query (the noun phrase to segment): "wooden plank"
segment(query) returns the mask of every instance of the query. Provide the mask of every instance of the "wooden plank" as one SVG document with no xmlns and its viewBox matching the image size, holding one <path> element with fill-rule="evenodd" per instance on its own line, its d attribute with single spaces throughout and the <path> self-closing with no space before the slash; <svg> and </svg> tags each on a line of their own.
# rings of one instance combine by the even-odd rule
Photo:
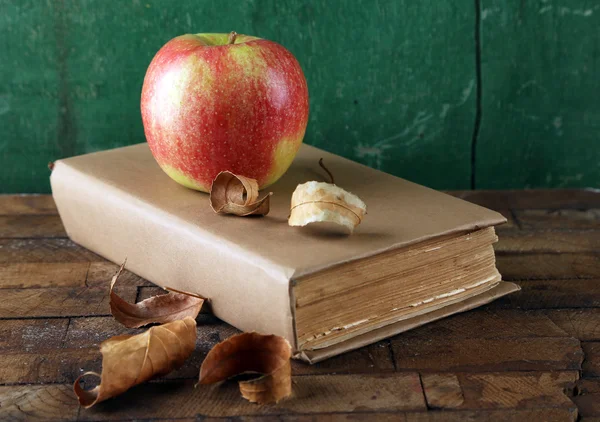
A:
<svg viewBox="0 0 600 422">
<path fill-rule="evenodd" d="M 53 199 L 51 195 L 20 194 L 18 195 L 0 195 L 0 215 L 55 215 L 58 213 Z"/>
<path fill-rule="evenodd" d="M 386 374 L 332 375 L 293 376 L 293 397 L 282 401 L 275 405 L 258 406 L 241 398 L 236 381 L 232 381 L 217 385 L 199 385 L 193 389 L 193 380 L 188 381 L 149 383 L 136 388 L 110 401 L 81 412 L 80 420 L 89 420 L 163 418 L 184 418 L 199 415 L 218 417 L 245 415 L 291 414 L 296 413 L 306 414 L 336 412 L 396 412 L 418 410 L 426 410 L 424 398 L 418 374 L 410 373 Z M 154 396 L 156 400 L 147 400 Z"/>
<path fill-rule="evenodd" d="M 592 209 L 556 209 L 550 210 L 538 209 L 516 210 L 514 212 L 522 228 L 526 229 L 565 230 L 600 229 L 600 208 L 594 208 Z"/>
<path fill-rule="evenodd" d="M 520 422 L 525 421 L 564 422 L 577 421 L 577 412 L 574 408 L 530 409 L 515 409 L 464 411 L 440 411 L 389 413 L 378 412 L 324 413 L 297 415 L 277 415 L 243 416 L 227 419 L 228 422 L 252 422 L 256 421 L 277 422 L 285 421 L 304 422 L 326 421 L 331 422 L 355 422 L 359 421 L 370 422 L 374 421 L 391 422 L 453 422 L 476 421 L 482 420 L 488 422 Z M 224 422 L 223 418 L 202 418 L 202 422 Z"/>
<path fill-rule="evenodd" d="M 58 215 L 14 215 L 4 216 L 0 215 L 0 238 L 62 238 L 67 237 L 63 224 Z"/>
<path fill-rule="evenodd" d="M 75 420 L 79 411 L 79 405 L 77 399 L 73 393 L 71 385 L 60 385 L 36 385 L 14 386 L 4 386 L 0 387 L 0 420 L 21 421 L 36 421 L 59 420 L 68 421 Z"/>
<path fill-rule="evenodd" d="M 463 371 L 467 372 L 502 371 L 517 371 L 580 370 L 584 355 L 577 339 L 567 337 L 553 338 L 519 338 L 491 339 L 439 337 L 434 338 L 416 337 L 407 338 L 402 336 L 398 336 L 392 340 L 392 344 L 397 370 L 413 370 L 423 372 Z"/>
<path fill-rule="evenodd" d="M 483 308 L 451 316 L 425 325 L 398 335 L 393 339 L 404 341 L 433 339 L 437 341 L 447 339 L 502 339 L 556 337 L 568 337 L 572 336 L 556 325 L 549 317 L 542 313 L 517 310 L 494 310 Z"/>
<path fill-rule="evenodd" d="M 100 372 L 101 368 L 101 354 L 97 348 L 87 349 L 50 349 L 36 353 L 11 353 L 3 354 L 0 360 L 0 382 L 4 384 L 45 383 L 71 383 L 84 372 L 90 370 Z"/>
<path fill-rule="evenodd" d="M 56 317 L 110 315 L 108 289 L 93 287 L 83 287 L 79 288 L 52 288 L 30 289 L 4 289 L 0 291 L 2 298 L 0 302 L 0 318 Z M 137 292 L 135 287 L 120 287 L 119 293 L 125 300 L 134 301 Z"/>
<path fill-rule="evenodd" d="M 596 393 L 600 393 L 600 380 L 596 379 L 582 379 L 577 382 L 577 389 L 578 395 L 592 394 Z"/>
<path fill-rule="evenodd" d="M 524 253 L 544 253 L 548 254 L 579 253 L 600 252 L 600 231 L 556 231 L 552 232 L 544 231 L 510 231 L 499 234 L 499 240 L 494 246 L 496 253 L 509 253 L 513 254 Z"/>
<path fill-rule="evenodd" d="M 600 377 L 600 342 L 582 342 L 582 348 L 585 354 L 585 358 L 582 367 L 582 377 Z"/>
<path fill-rule="evenodd" d="M 143 332 L 146 328 L 134 329 L 127 329 L 119 323 L 112 317 L 97 317 L 93 318 L 79 318 L 71 320 L 64 342 L 64 348 L 98 348 L 101 342 L 113 336 L 125 334 L 135 335 Z M 196 347 L 190 357 L 181 368 L 169 374 L 166 378 L 175 379 L 185 378 L 194 380 L 198 377 L 200 365 L 210 350 L 219 342 L 239 332 L 238 330 L 224 323 L 216 325 L 198 325 Z"/>
<path fill-rule="evenodd" d="M 0 288 L 4 289 L 54 287 L 81 287 L 85 286 L 86 278 L 90 267 L 90 263 L 85 262 L 65 263 L 56 262 L 52 263 L 26 263 L 4 264 L 0 266 Z"/>
<path fill-rule="evenodd" d="M 496 259 L 497 266 L 504 280 L 558 279 L 596 279 L 600 278 L 600 254 L 497 254 Z"/>
<path fill-rule="evenodd" d="M 421 374 L 421 380 L 425 395 L 428 408 L 435 409 L 454 409 L 459 408 L 463 405 L 465 401 L 458 377 L 454 374 Z"/>
<path fill-rule="evenodd" d="M 502 190 L 480 190 L 460 191 L 451 192 L 453 195 L 473 203 L 496 210 L 511 209 L 511 210 L 530 209 L 587 209 L 600 208 L 600 190 L 594 189 L 570 189 Z"/>
<path fill-rule="evenodd" d="M 56 349 L 60 348 L 67 332 L 67 328 L 69 321 L 65 318 L 60 319 L 10 320 L 5 320 L 0 322 L 0 353 L 19 352 L 24 352 L 29 353 L 39 351 L 43 349 Z"/>
<path fill-rule="evenodd" d="M 517 282 L 521 288 L 521 291 L 510 294 L 495 301 L 486 307 L 490 308 L 550 309 L 555 308 L 575 308 L 600 307 L 600 279 L 572 279 L 568 280 L 521 280 Z"/>
<path fill-rule="evenodd" d="M 386 340 L 352 351 L 343 354 L 312 365 L 299 361 L 292 361 L 292 368 L 293 374 L 299 375 L 310 374 L 330 374 L 335 373 L 339 374 L 348 373 L 377 373 L 393 371 L 394 367 L 389 341 Z"/>
<path fill-rule="evenodd" d="M 441 409 L 500 409 L 563 408 L 570 409 L 574 408 L 573 402 L 566 393 L 571 394 L 575 387 L 579 375 L 575 370 L 566 372 L 533 372 L 525 373 L 521 372 L 495 373 L 463 373 L 449 374 L 436 377 L 432 374 L 423 377 L 423 387 L 425 391 L 426 397 L 437 398 L 435 402 Z M 463 399 L 461 403 L 458 397 L 458 392 L 457 381 Z M 447 402 L 439 398 L 444 397 L 450 397 Z"/>
<path fill-rule="evenodd" d="M 53 239 L 0 239 L 0 264 L 31 263 L 36 263 L 40 262 L 49 263 L 97 262 L 101 262 L 105 261 L 103 258 L 67 239 L 57 238 Z"/>
<path fill-rule="evenodd" d="M 572 336 L 582 341 L 600 341 L 600 308 L 591 308 L 589 309 L 567 309 L 547 310 L 543 311 L 555 324 Z"/>
<path fill-rule="evenodd" d="M 600 379 L 596 379 L 592 380 L 585 380 L 578 384 L 579 394 L 572 399 L 576 404 L 582 417 L 600 417 Z"/>
<path fill-rule="evenodd" d="M 106 260 L 103 260 L 99 262 L 91 262 L 86 283 L 90 287 L 108 287 L 112 278 L 117 272 L 120 266 Z M 135 274 L 125 269 L 120 275 L 118 284 L 116 288 L 139 286 L 154 286 L 154 284 Z"/>
<path fill-rule="evenodd" d="M 0 288 L 35 288 L 58 287 L 102 287 L 107 288 L 112 278 L 120 266 L 107 261 L 100 262 L 31 262 L 0 265 Z M 123 286 L 154 286 L 150 282 L 126 270 L 121 273 L 117 290 Z"/>
<path fill-rule="evenodd" d="M 388 342 L 384 341 L 353 351 L 332 358 L 314 365 L 309 365 L 299 361 L 292 361 L 293 373 L 299 375 L 329 373 L 353 373 L 393 371 L 394 367 Z M 87 348 L 98 347 L 102 341 L 113 336 L 123 334 L 135 334 L 142 331 L 134 329 L 126 329 L 111 317 L 97 317 L 93 318 L 81 318 L 73 319 L 70 324 L 64 340 L 64 348 Z M 198 337 L 196 349 L 193 355 L 181 369 L 172 374 L 170 378 L 196 378 L 202 361 L 208 352 L 218 343 L 240 331 L 223 322 L 215 324 L 203 324 L 200 317 L 198 328 Z"/>
</svg>

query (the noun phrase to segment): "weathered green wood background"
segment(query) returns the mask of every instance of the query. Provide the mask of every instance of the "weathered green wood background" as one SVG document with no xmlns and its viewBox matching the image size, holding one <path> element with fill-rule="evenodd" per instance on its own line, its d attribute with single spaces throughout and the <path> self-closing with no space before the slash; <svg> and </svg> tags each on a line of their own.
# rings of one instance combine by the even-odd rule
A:
<svg viewBox="0 0 600 422">
<path fill-rule="evenodd" d="M 0 192 L 49 192 L 47 162 L 63 157 L 141 142 L 144 138 L 139 109 L 139 96 L 145 71 L 154 53 L 170 38 L 185 33 L 238 31 L 278 41 L 294 53 L 305 70 L 311 97 L 311 116 L 305 141 L 380 169 L 438 189 L 600 186 L 600 3 L 596 0 L 320 0 L 247 0 L 227 2 L 211 0 L 0 0 Z"/>
</svg>

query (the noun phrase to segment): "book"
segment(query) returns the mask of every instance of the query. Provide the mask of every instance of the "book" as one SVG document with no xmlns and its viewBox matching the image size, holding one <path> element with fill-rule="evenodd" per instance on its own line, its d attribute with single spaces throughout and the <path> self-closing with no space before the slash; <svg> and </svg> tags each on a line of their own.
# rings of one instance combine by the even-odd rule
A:
<svg viewBox="0 0 600 422">
<path fill-rule="evenodd" d="M 494 226 L 507 221 L 500 214 L 451 196 L 384 173 L 307 145 L 302 146 L 292 165 L 283 178 L 267 190 L 272 192 L 270 213 L 265 217 L 242 217 L 216 215 L 210 207 L 208 195 L 179 186 L 160 170 L 146 143 L 56 161 L 51 177 L 53 196 L 67 233 L 73 241 L 118 264 L 127 259 L 127 269 L 156 284 L 195 293 L 209 299 L 213 314 L 241 330 L 281 335 L 289 341 L 296 357 L 309 362 L 316 362 L 452 314 L 474 308 L 518 289 L 515 284 L 502 281 L 495 265 L 493 244 L 497 239 Z M 292 193 L 298 184 L 311 180 L 324 181 L 326 176 L 318 164 L 320 157 L 335 176 L 337 185 L 357 195 L 367 204 L 368 214 L 352 235 L 342 236 L 287 224 Z"/>
</svg>

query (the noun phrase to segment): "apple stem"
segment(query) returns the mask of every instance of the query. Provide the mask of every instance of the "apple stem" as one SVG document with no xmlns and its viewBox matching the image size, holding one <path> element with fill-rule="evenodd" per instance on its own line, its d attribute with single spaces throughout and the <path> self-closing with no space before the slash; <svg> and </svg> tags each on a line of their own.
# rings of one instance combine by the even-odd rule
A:
<svg viewBox="0 0 600 422">
<path fill-rule="evenodd" d="M 233 31 L 229 34 L 228 39 L 228 44 L 234 44 L 238 34 L 234 31 Z"/>
<path fill-rule="evenodd" d="M 322 157 L 319 161 L 319 165 L 323 168 L 328 175 L 330 179 L 330 182 L 328 183 L 335 184 L 334 177 L 333 175 L 328 168 L 324 165 L 323 160 L 323 158 Z"/>
</svg>

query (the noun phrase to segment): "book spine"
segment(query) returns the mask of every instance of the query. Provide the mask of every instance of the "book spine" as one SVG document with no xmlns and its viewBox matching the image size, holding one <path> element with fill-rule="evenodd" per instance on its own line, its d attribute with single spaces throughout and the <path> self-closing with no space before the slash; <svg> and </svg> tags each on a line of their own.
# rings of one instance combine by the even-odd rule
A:
<svg viewBox="0 0 600 422">
<path fill-rule="evenodd" d="M 55 164 L 51 177 L 53 196 L 66 231 L 71 240 L 118 264 L 127 259 L 127 269 L 160 286 L 193 292 L 209 299 L 213 313 L 219 318 L 244 331 L 255 331 L 267 334 L 277 334 L 289 340 L 295 350 L 294 322 L 289 280 L 276 271 L 256 263 L 223 241 L 207 236 L 202 228 L 192 222 L 183 221 L 126 192 L 88 175 L 69 165 L 68 160 L 59 160 Z"/>
</svg>

